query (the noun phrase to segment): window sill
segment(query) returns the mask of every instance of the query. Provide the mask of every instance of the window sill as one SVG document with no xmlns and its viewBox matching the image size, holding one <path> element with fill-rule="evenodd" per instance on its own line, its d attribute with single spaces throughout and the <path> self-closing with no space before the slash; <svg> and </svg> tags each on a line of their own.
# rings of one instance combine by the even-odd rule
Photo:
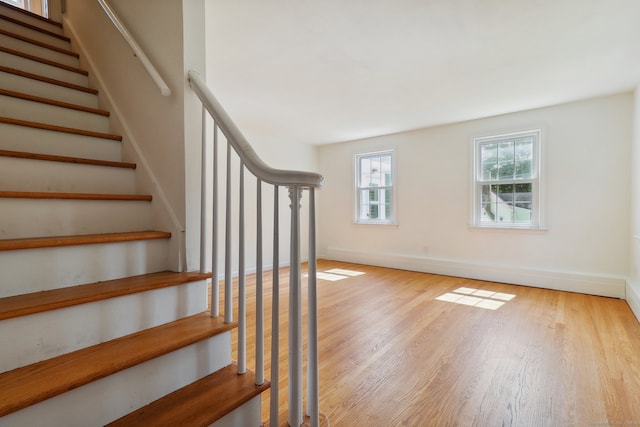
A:
<svg viewBox="0 0 640 427">
<path fill-rule="evenodd" d="M 509 230 L 525 231 L 534 232 L 547 232 L 549 229 L 543 226 L 525 226 L 503 225 L 493 225 L 495 224 L 487 225 L 479 225 L 473 224 L 468 227 L 473 230 L 498 230 L 496 231 Z"/>
<path fill-rule="evenodd" d="M 367 226 L 384 227 L 397 228 L 399 223 L 395 222 L 389 222 L 359 221 L 354 221 L 352 222 L 354 225 L 361 226 Z"/>
</svg>

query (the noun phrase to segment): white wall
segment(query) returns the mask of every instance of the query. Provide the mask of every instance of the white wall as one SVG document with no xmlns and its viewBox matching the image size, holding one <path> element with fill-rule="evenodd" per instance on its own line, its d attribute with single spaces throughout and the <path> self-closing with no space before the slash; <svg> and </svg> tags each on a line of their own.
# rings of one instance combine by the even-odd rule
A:
<svg viewBox="0 0 640 427">
<path fill-rule="evenodd" d="M 629 270 L 630 162 L 632 135 L 632 93 L 618 95 L 512 114 L 357 141 L 318 147 L 319 169 L 326 177 L 326 187 L 321 191 L 319 254 L 329 258 L 446 274 L 613 296 L 624 297 L 624 282 Z M 545 132 L 543 166 L 546 189 L 543 197 L 547 231 L 484 229 L 470 227 L 471 181 L 471 137 L 480 134 L 528 129 L 542 125 Z M 353 223 L 353 157 L 356 153 L 395 147 L 397 159 L 398 226 L 357 225 Z"/>
<path fill-rule="evenodd" d="M 241 131 L 264 162 L 273 168 L 309 171 L 317 171 L 316 154 L 315 148 L 306 144 L 284 145 L 280 141 L 267 139 L 252 128 L 236 122 Z M 255 212 L 256 196 L 256 180 L 250 173 L 245 172 L 245 206 L 246 267 L 250 272 L 256 267 L 256 216 Z M 263 183 L 263 256 L 265 268 L 272 267 L 273 251 L 271 237 L 273 233 L 273 187 Z M 279 188 L 280 265 L 288 263 L 290 256 L 289 236 L 290 232 L 290 201 L 287 188 Z M 216 46 L 229 41 L 215 39 L 209 31 L 206 36 L 207 51 L 206 74 L 206 81 L 214 96 L 218 96 L 216 88 Z M 238 264 L 237 260 L 238 210 L 237 185 L 238 179 L 238 161 L 234 154 L 232 158 L 232 181 L 234 186 L 232 224 L 234 238 L 233 243 L 234 252 L 233 273 L 237 272 Z M 302 198 L 301 221 L 301 257 L 306 260 L 308 252 L 308 192 L 305 191 Z M 226 140 L 221 136 L 219 157 L 220 179 L 223 186 L 226 172 Z M 216 12 L 215 2 L 206 0 L 207 21 L 213 21 Z M 225 224 L 222 214 L 218 223 L 222 234 L 218 235 L 220 244 L 224 244 L 224 230 Z M 220 212 L 224 215 L 224 192 L 220 192 Z M 226 108 L 224 99 L 218 98 L 221 105 Z M 233 111 L 227 111 L 231 118 L 234 119 Z M 252 118 L 256 122 L 260 122 L 261 118 Z M 208 138 L 212 138 L 210 131 Z"/>
<path fill-rule="evenodd" d="M 636 88 L 634 100 L 635 100 L 633 113 L 634 119 L 634 126 L 632 156 L 631 195 L 631 210 L 630 253 L 631 260 L 630 273 L 630 277 L 627 283 L 626 294 L 627 301 L 638 319 L 640 320 L 640 86 Z"/>
<path fill-rule="evenodd" d="M 62 6 L 63 0 L 48 0 L 49 18 L 53 20 L 58 22 L 62 22 Z"/>
<path fill-rule="evenodd" d="M 200 103 L 188 86 L 185 73 L 192 68 L 204 76 L 215 92 L 215 44 L 221 42 L 206 35 L 206 17 L 215 12 L 212 1 L 140 0 L 135 2 L 111 0 L 112 6 L 167 82 L 173 92 L 170 97 L 163 97 L 124 41 L 109 22 L 97 3 L 78 0 L 67 0 L 65 19 L 75 38 L 93 78 L 93 84 L 101 90 L 103 107 L 113 112 L 112 131 L 124 135 L 125 159 L 142 165 L 137 174 L 141 192 L 152 192 L 155 201 L 162 202 L 156 216 L 159 227 L 173 232 L 180 251 L 171 258 L 179 260 L 190 270 L 199 268 L 200 209 Z M 251 129 L 243 129 L 258 154 L 272 167 L 316 171 L 315 148 L 302 144 L 290 147 L 252 135 Z M 255 182 L 247 175 L 246 222 L 247 255 L 247 269 L 255 268 Z M 282 239 L 280 258 L 283 263 L 289 259 L 288 233 L 290 208 L 286 189 L 280 189 L 280 208 Z M 273 191 L 265 187 L 264 202 L 264 234 L 271 235 L 273 204 Z M 270 265 L 272 257 L 271 243 L 265 240 L 264 251 L 265 265 Z M 302 256 L 307 257 L 306 223 L 302 224 Z M 306 218 L 307 205 L 303 199 L 302 215 Z M 233 225 L 237 235 L 238 222 L 236 213 Z M 234 210 L 237 211 L 237 199 L 234 195 Z"/>
<path fill-rule="evenodd" d="M 78 50 L 84 67 L 90 70 L 90 78 L 93 86 L 99 89 L 101 106 L 112 112 L 111 131 L 124 136 L 123 147 L 124 160 L 136 162 L 139 166 L 136 172 L 138 191 L 154 195 L 154 210 L 157 226 L 173 233 L 172 246 L 172 269 L 184 268 L 185 261 L 188 269 L 197 268 L 199 260 L 192 254 L 198 246 L 199 220 L 193 221 L 193 202 L 189 191 L 199 193 L 199 188 L 193 188 L 193 173 L 184 164 L 192 160 L 193 144 L 199 144 L 199 110 L 193 116 L 185 70 L 189 67 L 199 66 L 198 57 L 204 63 L 203 45 L 192 42 L 202 39 L 204 29 L 202 0 L 185 2 L 183 14 L 183 2 L 178 0 L 112 0 L 110 4 L 167 83 L 173 93 L 167 97 L 163 96 L 124 40 L 95 1 L 66 0 L 65 24 Z"/>
<path fill-rule="evenodd" d="M 194 70 L 204 74 L 206 65 L 205 34 L 205 0 L 183 0 L 183 55 L 182 84 L 186 85 L 184 97 L 184 157 L 185 161 L 184 178 L 186 228 L 185 233 L 185 246 L 187 262 L 187 270 L 199 269 L 200 265 L 201 189 L 202 116 L 202 104 L 186 82 L 186 77 L 189 70 Z"/>
</svg>

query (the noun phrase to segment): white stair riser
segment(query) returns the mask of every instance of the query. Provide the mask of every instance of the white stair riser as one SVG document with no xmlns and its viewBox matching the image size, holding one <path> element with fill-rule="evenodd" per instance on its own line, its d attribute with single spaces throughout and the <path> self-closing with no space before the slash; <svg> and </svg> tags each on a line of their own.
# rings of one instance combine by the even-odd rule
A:
<svg viewBox="0 0 640 427">
<path fill-rule="evenodd" d="M 131 169 L 61 162 L 36 160 L 6 157 L 0 156 L 0 182 L 4 191 L 63 192 L 109 194 L 135 194 L 135 171 Z"/>
<path fill-rule="evenodd" d="M 1 64 L 7 67 L 35 74 L 46 76 L 50 78 L 81 86 L 88 87 L 88 76 L 83 74 L 46 64 L 19 56 L 4 52 L 0 52 L 0 64 Z"/>
<path fill-rule="evenodd" d="M 109 118 L 101 115 L 57 106 L 13 97 L 0 95 L 0 116 L 10 118 L 30 121 L 47 124 L 104 133 L 109 132 Z"/>
<path fill-rule="evenodd" d="M 243 426 L 258 427 L 263 426 L 261 418 L 261 410 L 262 406 L 261 403 L 262 396 L 257 396 L 255 397 L 217 421 L 210 425 L 210 427 L 234 427 Z"/>
<path fill-rule="evenodd" d="M 71 45 L 70 41 L 31 29 L 18 24 L 17 24 L 0 19 L 0 28 L 13 34 L 21 36 L 66 50 L 71 50 Z"/>
<path fill-rule="evenodd" d="M 57 37 L 26 27 L 23 25 L 13 23 L 0 18 L 0 28 L 6 31 L 44 43 L 46 43 L 60 48 L 69 50 L 72 44 L 66 39 Z M 58 31 L 54 31 L 54 34 L 59 34 L 62 30 L 58 27 Z"/>
<path fill-rule="evenodd" d="M 14 19 L 26 24 L 34 26 L 47 31 L 62 35 L 63 32 L 61 27 L 51 23 L 45 22 L 35 17 L 31 17 L 19 11 L 14 10 L 4 7 L 0 8 L 0 14 Z"/>
<path fill-rule="evenodd" d="M 92 234 L 139 231 L 151 229 L 151 203 L 142 201 L 109 201 L 79 200 L 0 198 L 0 239 L 9 239 Z"/>
<path fill-rule="evenodd" d="M 0 297 L 10 296 L 107 280 L 167 270 L 169 244 L 167 239 L 155 240 L 88 245 L 8 251 L 0 251 Z"/>
<path fill-rule="evenodd" d="M 2 425 L 13 426 L 48 427 L 53 426 L 80 427 L 100 427 L 120 417 L 192 382 L 224 367 L 231 363 L 231 336 L 228 332 L 141 364 L 73 390 L 12 414 L 6 416 L 0 420 Z"/>
<path fill-rule="evenodd" d="M 0 88 L 13 91 L 41 97 L 52 99 L 63 102 L 79 105 L 90 108 L 98 108 L 98 99 L 97 95 L 37 80 L 9 73 L 0 72 Z"/>
<path fill-rule="evenodd" d="M 0 123 L 0 149 L 45 154 L 86 158 L 113 161 L 121 161 L 122 152 L 121 142 L 112 140 L 72 134 L 9 124 Z"/>
<path fill-rule="evenodd" d="M 67 50 L 71 50 L 71 44 L 67 39 L 63 39 L 28 28 L 21 25 L 10 22 L 0 19 L 0 28 L 6 31 L 34 40 Z"/>
<path fill-rule="evenodd" d="M 77 57 L 73 56 L 35 44 L 2 34 L 0 34 L 0 46 L 45 59 L 73 67 L 79 68 L 79 60 Z"/>
<path fill-rule="evenodd" d="M 206 280 L 163 288 L 30 315 L 6 320 L 0 321 L 0 348 L 3 348 L 3 356 L 0 360 L 0 373 L 100 343 L 203 312 L 207 309 L 207 291 Z"/>
</svg>

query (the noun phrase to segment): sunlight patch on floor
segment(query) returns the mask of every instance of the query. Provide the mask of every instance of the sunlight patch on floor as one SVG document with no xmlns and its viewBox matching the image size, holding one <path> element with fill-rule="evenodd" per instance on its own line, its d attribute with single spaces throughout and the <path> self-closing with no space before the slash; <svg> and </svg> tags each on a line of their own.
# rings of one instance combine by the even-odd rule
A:
<svg viewBox="0 0 640 427">
<path fill-rule="evenodd" d="M 441 301 L 471 306 L 492 310 L 496 310 L 509 301 L 513 299 L 517 295 L 484 290 L 475 289 L 473 288 L 462 287 L 450 292 L 444 294 L 434 299 Z"/>
<path fill-rule="evenodd" d="M 317 279 L 325 280 L 330 281 L 337 281 L 365 274 L 364 272 L 336 268 L 318 272 L 316 274 Z M 308 277 L 308 274 L 304 274 L 305 277 Z"/>
<path fill-rule="evenodd" d="M 317 272 L 317 276 L 316 274 L 317 279 L 325 280 L 330 281 L 336 281 L 348 278 L 348 276 L 333 274 L 325 272 Z"/>
<path fill-rule="evenodd" d="M 363 275 L 366 273 L 357 271 L 344 269 L 336 268 L 328 270 L 325 270 L 326 274 L 327 273 L 337 274 L 347 276 L 358 276 Z"/>
</svg>

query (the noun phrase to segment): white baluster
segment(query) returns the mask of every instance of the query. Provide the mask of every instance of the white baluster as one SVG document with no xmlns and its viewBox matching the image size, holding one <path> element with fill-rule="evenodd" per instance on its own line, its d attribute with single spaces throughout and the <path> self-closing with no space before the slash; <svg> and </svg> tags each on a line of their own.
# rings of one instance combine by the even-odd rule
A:
<svg viewBox="0 0 640 427">
<path fill-rule="evenodd" d="M 225 319 L 225 323 L 229 323 L 233 322 L 233 301 L 232 270 L 232 257 L 231 253 L 232 243 L 232 228 L 231 217 L 232 213 L 231 204 L 231 145 L 227 144 L 226 199 L 226 213 L 225 236 L 225 311 L 224 315 Z"/>
<path fill-rule="evenodd" d="M 302 403 L 303 399 L 302 356 L 302 312 L 300 257 L 300 205 L 301 191 L 299 187 L 289 187 L 289 195 L 291 203 L 290 266 L 289 295 L 289 398 L 289 425 L 297 427 L 301 425 L 303 420 Z"/>
<path fill-rule="evenodd" d="M 212 172 L 213 176 L 212 203 L 212 226 L 211 230 L 212 252 L 212 283 L 211 306 L 211 315 L 215 317 L 219 317 L 219 294 L 218 249 L 218 163 L 217 159 L 218 147 L 218 127 L 214 122 L 213 135 L 213 151 L 212 155 L 213 167 Z"/>
<path fill-rule="evenodd" d="M 265 383 L 264 372 L 264 303 L 263 280 L 262 219 L 262 191 L 261 180 L 257 178 L 256 223 L 256 310 L 256 336 L 255 363 L 256 385 L 261 385 Z"/>
<path fill-rule="evenodd" d="M 238 289 L 238 373 L 242 374 L 246 373 L 246 288 L 245 250 L 245 221 L 244 214 L 245 210 L 244 193 L 244 165 L 241 160 L 240 164 L 239 197 L 239 266 Z"/>
<path fill-rule="evenodd" d="M 273 257 L 272 280 L 272 329 L 271 368 L 270 408 L 270 427 L 278 427 L 278 422 L 279 382 L 279 313 L 280 309 L 279 288 L 279 188 L 276 184 L 274 187 L 274 214 L 273 237 Z"/>
<path fill-rule="evenodd" d="M 318 350 L 318 324 L 317 289 L 316 242 L 315 215 L 315 192 L 313 188 L 309 188 L 309 231 L 308 276 L 308 338 L 307 371 L 307 413 L 310 418 L 310 423 L 311 427 L 319 427 L 319 373 Z"/>
<path fill-rule="evenodd" d="M 264 306 L 262 214 L 261 182 L 269 183 L 274 186 L 273 289 L 272 309 L 270 427 L 278 427 L 279 401 L 279 291 L 279 186 L 288 187 L 291 206 L 289 344 L 289 425 L 299 427 L 303 421 L 303 393 L 302 350 L 303 346 L 300 229 L 300 202 L 303 188 L 310 189 L 310 211 L 308 305 L 309 309 L 308 326 L 307 411 L 311 420 L 311 426 L 319 426 L 319 379 L 318 352 L 315 213 L 315 193 L 313 189 L 322 187 L 323 177 L 316 173 L 271 168 L 262 161 L 196 72 L 189 71 L 189 81 L 192 88 L 214 120 L 213 163 L 213 187 L 210 192 L 207 187 L 205 168 L 208 148 L 204 136 L 202 148 L 203 175 L 202 188 L 202 224 L 201 269 L 205 269 L 206 233 L 206 195 L 211 192 L 213 221 L 211 227 L 212 257 L 211 261 L 212 279 L 211 314 L 215 317 L 219 315 L 220 262 L 224 262 L 224 284 L 225 288 L 224 321 L 229 324 L 234 321 L 233 307 L 232 248 L 232 178 L 231 149 L 235 150 L 240 158 L 239 231 L 239 281 L 238 370 L 243 374 L 246 370 L 246 298 L 244 168 L 257 177 L 257 185 L 256 312 L 256 384 L 264 384 Z M 224 261 L 218 259 L 222 250 L 218 246 L 219 216 L 218 147 L 217 140 L 219 130 L 227 139 L 227 156 Z M 203 135 L 206 134 L 206 123 L 203 112 Z"/>
<path fill-rule="evenodd" d="M 201 151 L 201 198 L 200 202 L 201 212 L 200 257 L 200 273 L 206 273 L 206 256 L 207 232 L 207 217 L 206 213 L 207 207 L 207 181 L 206 177 L 207 163 L 207 139 L 206 130 L 207 112 L 203 105 L 201 117 L 202 130 Z"/>
</svg>

